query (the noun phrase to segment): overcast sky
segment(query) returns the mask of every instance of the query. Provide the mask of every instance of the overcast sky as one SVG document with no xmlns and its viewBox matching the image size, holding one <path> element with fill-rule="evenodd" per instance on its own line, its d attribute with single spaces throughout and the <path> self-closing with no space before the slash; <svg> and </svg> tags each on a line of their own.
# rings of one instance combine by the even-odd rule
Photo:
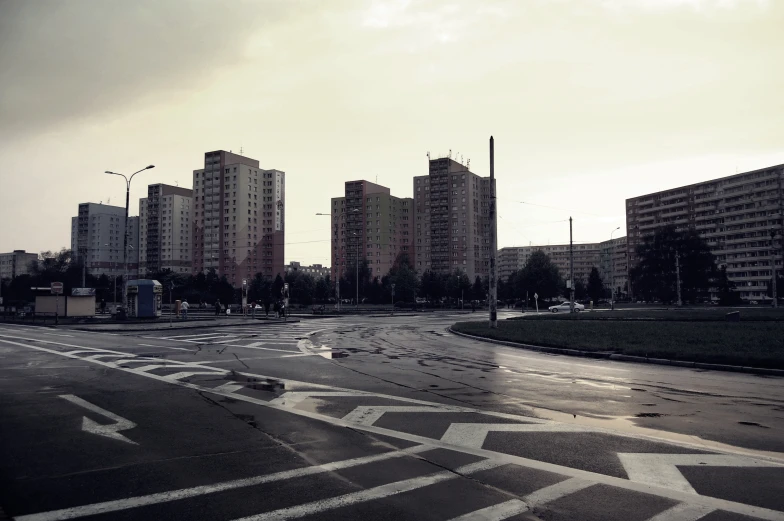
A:
<svg viewBox="0 0 784 521">
<path fill-rule="evenodd" d="M 568 243 L 568 216 L 573 215 L 575 242 L 606 240 L 617 225 L 625 232 L 624 201 L 629 197 L 784 162 L 784 0 L 667 0 L 297 1 L 91 0 L 0 0 L 0 253 L 20 248 L 36 252 L 70 245 L 70 219 L 83 201 L 124 205 L 124 181 L 103 171 L 130 173 L 152 163 L 157 167 L 135 177 L 131 192 L 131 215 L 136 215 L 147 184 L 161 182 L 191 187 L 193 170 L 203 167 L 203 152 L 225 148 L 258 159 L 263 167 L 286 171 L 286 261 L 329 264 L 329 220 L 314 213 L 329 211 L 330 197 L 342 195 L 345 180 L 368 179 L 390 187 L 394 196 L 412 196 L 412 176 L 427 174 L 427 155 L 461 155 L 478 175 L 488 176 L 488 138 L 494 134 L 499 198 L 499 246 Z"/>
</svg>

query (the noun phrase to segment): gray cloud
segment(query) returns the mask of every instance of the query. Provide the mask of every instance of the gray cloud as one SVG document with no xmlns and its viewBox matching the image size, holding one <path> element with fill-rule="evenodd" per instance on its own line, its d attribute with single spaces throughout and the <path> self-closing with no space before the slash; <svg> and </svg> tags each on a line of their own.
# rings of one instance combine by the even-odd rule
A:
<svg viewBox="0 0 784 521">
<path fill-rule="evenodd" d="M 44 131 L 65 121 L 126 111 L 141 100 L 152 105 L 168 96 L 204 88 L 219 78 L 221 70 L 243 60 L 244 42 L 252 35 L 302 12 L 302 2 L 184 1 L 118 0 L 51 2 L 19 0 L 0 2 L 0 63 L 2 95 L 0 99 L 0 135 L 17 137 L 35 131 Z"/>
</svg>

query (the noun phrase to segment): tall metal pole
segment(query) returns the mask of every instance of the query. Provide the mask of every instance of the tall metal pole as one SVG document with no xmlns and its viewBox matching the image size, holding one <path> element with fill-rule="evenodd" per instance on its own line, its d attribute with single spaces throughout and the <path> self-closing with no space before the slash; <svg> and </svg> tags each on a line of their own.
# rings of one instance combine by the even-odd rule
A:
<svg viewBox="0 0 784 521">
<path fill-rule="evenodd" d="M 498 327 L 497 316 L 497 270 L 496 261 L 497 239 L 496 189 L 494 170 L 494 139 L 491 135 L 489 143 L 490 153 L 490 187 L 489 216 L 490 224 L 489 228 L 490 234 L 489 275 L 489 297 L 490 301 L 489 312 L 489 327 L 494 329 Z"/>
<path fill-rule="evenodd" d="M 356 306 L 358 310 L 358 303 L 359 305 L 358 296 L 359 292 L 358 291 L 359 287 L 358 282 L 358 242 L 358 236 L 356 239 L 356 270 L 355 268 L 356 276 Z"/>
<path fill-rule="evenodd" d="M 570 228 L 570 313 L 574 313 L 575 309 L 574 304 L 574 288 L 575 284 L 574 277 L 573 249 L 572 221 L 572 217 L 569 218 Z"/>
<path fill-rule="evenodd" d="M 86 256 L 84 248 L 82 251 L 83 255 L 82 256 L 82 271 L 81 286 L 82 288 L 86 287 Z"/>
<path fill-rule="evenodd" d="M 613 242 L 612 243 L 614 233 L 620 229 L 620 226 L 611 232 L 610 246 L 611 264 L 611 285 L 612 283 L 611 292 L 611 310 L 614 310 L 614 295 L 616 286 L 615 285 L 615 250 Z"/>
<path fill-rule="evenodd" d="M 129 268 L 128 259 L 128 232 L 129 224 L 128 226 L 129 212 L 129 199 L 130 181 L 126 179 L 126 194 L 125 217 L 124 250 L 124 257 L 125 271 L 123 285 L 123 307 L 127 314 L 127 295 L 128 273 Z"/>
<path fill-rule="evenodd" d="M 676 273 L 677 295 L 677 305 L 682 307 L 681 290 L 680 269 L 679 258 L 679 254 L 676 250 Z"/>
</svg>

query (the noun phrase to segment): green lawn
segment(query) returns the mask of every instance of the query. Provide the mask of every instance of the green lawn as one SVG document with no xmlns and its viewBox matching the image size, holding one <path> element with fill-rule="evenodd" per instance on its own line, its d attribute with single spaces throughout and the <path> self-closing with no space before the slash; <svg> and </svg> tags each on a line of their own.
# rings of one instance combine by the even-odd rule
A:
<svg viewBox="0 0 784 521">
<path fill-rule="evenodd" d="M 543 308 L 537 316 L 535 311 L 529 311 L 522 313 L 519 319 L 531 320 L 532 318 L 536 320 L 664 320 L 687 321 L 725 321 L 727 313 L 739 311 L 741 321 L 771 321 L 775 320 L 784 321 L 784 308 L 756 307 L 734 308 L 712 307 L 704 307 L 702 308 L 685 308 L 622 310 L 600 310 L 592 311 L 588 310 L 573 314 L 566 312 L 552 313 Z"/>
<path fill-rule="evenodd" d="M 590 312 L 575 319 L 551 319 L 540 317 L 521 320 L 500 320 L 498 329 L 490 330 L 486 322 L 462 322 L 455 324 L 454 329 L 460 332 L 496 339 L 552 347 L 559 347 L 597 352 L 607 352 L 637 356 L 688 361 L 784 369 L 784 321 L 729 322 L 723 321 L 704 321 L 694 322 L 663 320 L 657 321 L 623 320 L 600 320 L 589 318 Z"/>
</svg>

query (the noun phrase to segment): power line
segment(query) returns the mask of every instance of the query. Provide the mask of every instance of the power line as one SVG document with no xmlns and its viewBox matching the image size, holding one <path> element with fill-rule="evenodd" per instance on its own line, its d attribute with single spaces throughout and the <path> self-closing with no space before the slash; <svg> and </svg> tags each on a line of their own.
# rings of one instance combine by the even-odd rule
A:
<svg viewBox="0 0 784 521">
<path fill-rule="evenodd" d="M 496 196 L 497 199 L 501 199 L 505 201 L 513 202 L 526 205 L 539 207 L 553 209 L 575 213 L 594 216 L 597 217 L 608 217 L 610 216 L 596 214 L 570 209 L 558 207 L 527 202 L 498 197 Z"/>
</svg>

